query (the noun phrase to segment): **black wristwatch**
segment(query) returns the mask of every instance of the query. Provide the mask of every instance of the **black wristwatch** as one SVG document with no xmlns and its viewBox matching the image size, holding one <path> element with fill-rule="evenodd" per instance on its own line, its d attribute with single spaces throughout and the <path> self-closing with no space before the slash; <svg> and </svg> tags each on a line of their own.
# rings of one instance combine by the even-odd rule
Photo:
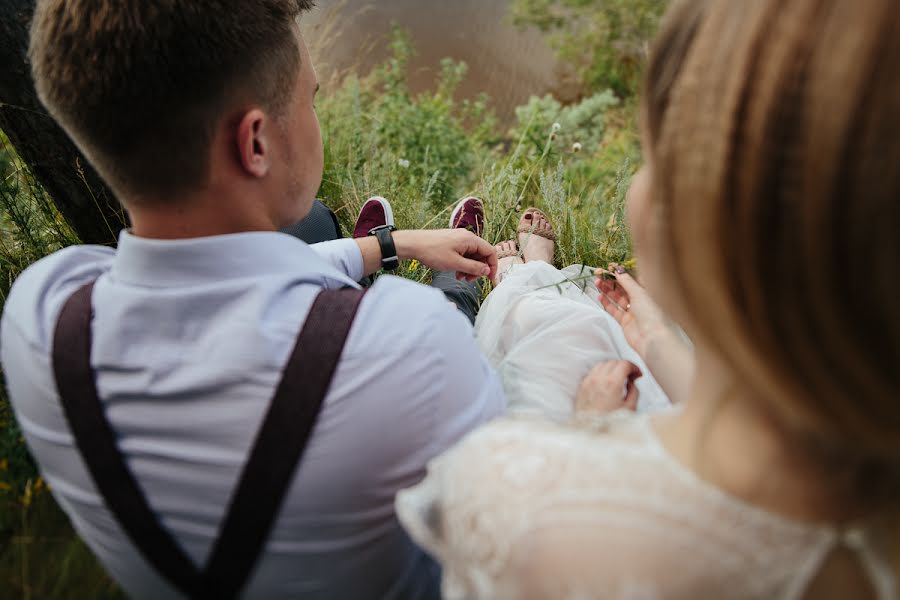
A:
<svg viewBox="0 0 900 600">
<path fill-rule="evenodd" d="M 368 235 L 376 237 L 380 246 L 382 258 L 381 263 L 384 270 L 392 271 L 397 269 L 400 264 L 392 234 L 396 227 L 388 225 L 384 225 L 370 230 Z"/>
</svg>

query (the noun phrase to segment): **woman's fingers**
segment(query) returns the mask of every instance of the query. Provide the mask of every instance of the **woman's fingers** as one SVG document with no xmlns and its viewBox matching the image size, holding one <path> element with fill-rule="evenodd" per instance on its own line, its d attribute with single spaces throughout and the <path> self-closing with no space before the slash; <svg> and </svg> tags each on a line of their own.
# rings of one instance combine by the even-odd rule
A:
<svg viewBox="0 0 900 600">
<path fill-rule="evenodd" d="M 600 292 L 602 292 L 622 308 L 627 310 L 627 308 L 631 301 L 629 295 L 614 281 L 612 282 L 604 282 Z"/>
<path fill-rule="evenodd" d="M 634 298 L 646 293 L 643 287 L 622 267 L 611 263 L 609 270 L 615 273 L 616 281 L 628 295 Z"/>
<path fill-rule="evenodd" d="M 627 391 L 624 403 L 624 408 L 634 412 L 636 411 L 639 397 L 639 392 L 634 379 L 629 379 L 626 385 Z"/>
<path fill-rule="evenodd" d="M 641 377 L 643 375 L 639 367 L 628 361 L 623 360 L 614 362 L 614 367 L 613 374 L 621 383 L 623 385 L 629 380 L 634 380 Z"/>
<path fill-rule="evenodd" d="M 630 298 L 626 289 L 615 279 L 608 279 L 601 277 L 599 277 L 596 282 L 599 290 L 604 294 L 612 298 L 614 302 L 621 304 L 624 309 L 630 302 Z"/>
<path fill-rule="evenodd" d="M 636 411 L 639 394 L 635 381 L 643 375 L 639 367 L 628 361 L 619 361 L 615 367 L 615 374 L 617 378 L 621 378 L 622 384 L 625 389 L 624 408 L 632 411 Z"/>
<path fill-rule="evenodd" d="M 588 374 L 583 381 L 576 396 L 576 410 L 591 413 L 599 413 L 604 414 L 624 408 L 630 410 L 636 410 L 638 398 L 638 391 L 634 381 L 642 375 L 640 369 L 630 362 L 621 360 L 612 360 L 597 364 Z"/>
<path fill-rule="evenodd" d="M 610 316 L 612 316 L 620 325 L 625 313 L 620 306 L 607 295 L 601 293 L 599 300 L 602 306 Z"/>
<path fill-rule="evenodd" d="M 630 306 L 630 301 L 628 297 L 620 291 L 608 288 L 605 283 L 600 293 L 599 300 L 604 309 L 621 325 L 623 321 L 628 313 Z"/>
</svg>

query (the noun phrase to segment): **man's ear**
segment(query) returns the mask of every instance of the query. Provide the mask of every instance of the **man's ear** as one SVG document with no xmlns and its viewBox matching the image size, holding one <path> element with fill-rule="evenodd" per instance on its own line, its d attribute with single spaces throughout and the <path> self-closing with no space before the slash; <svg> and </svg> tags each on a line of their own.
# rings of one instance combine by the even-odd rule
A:
<svg viewBox="0 0 900 600">
<path fill-rule="evenodd" d="M 271 121 L 263 111 L 258 109 L 252 109 L 243 116 L 238 125 L 236 141 L 239 161 L 241 166 L 247 174 L 253 177 L 262 178 L 268 174 L 271 164 L 271 158 L 270 133 Z"/>
</svg>

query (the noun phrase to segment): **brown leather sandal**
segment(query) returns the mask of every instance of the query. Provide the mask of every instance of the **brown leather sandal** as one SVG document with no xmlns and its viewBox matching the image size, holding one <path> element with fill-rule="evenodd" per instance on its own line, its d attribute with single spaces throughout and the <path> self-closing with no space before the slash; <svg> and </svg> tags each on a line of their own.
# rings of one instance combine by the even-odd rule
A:
<svg viewBox="0 0 900 600">
<path fill-rule="evenodd" d="M 550 232 L 541 232 L 534 230 L 534 225 L 529 223 L 525 217 L 530 214 L 539 214 L 553 227 L 548 216 L 540 210 L 532 207 L 527 209 L 525 211 L 520 219 L 519 226 L 517 230 L 519 234 L 524 233 L 536 235 L 555 242 L 558 240 L 554 230 Z M 529 222 L 533 224 L 533 220 Z"/>
<path fill-rule="evenodd" d="M 518 257 L 520 254 L 517 243 L 513 240 L 507 240 L 515 246 L 515 249 L 506 251 L 498 252 L 497 259 L 500 260 L 505 258 Z"/>
</svg>

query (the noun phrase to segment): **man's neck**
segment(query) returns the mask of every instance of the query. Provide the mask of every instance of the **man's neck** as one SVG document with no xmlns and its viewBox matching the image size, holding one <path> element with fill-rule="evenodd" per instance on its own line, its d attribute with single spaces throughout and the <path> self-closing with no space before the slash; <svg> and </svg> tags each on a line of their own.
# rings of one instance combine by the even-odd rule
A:
<svg viewBox="0 0 900 600">
<path fill-rule="evenodd" d="M 274 231 L 278 229 L 268 214 L 237 198 L 214 194 L 201 194 L 170 199 L 160 202 L 131 202 L 127 204 L 132 225 L 131 231 L 135 236 L 153 239 L 186 239 L 258 231 Z"/>
</svg>

